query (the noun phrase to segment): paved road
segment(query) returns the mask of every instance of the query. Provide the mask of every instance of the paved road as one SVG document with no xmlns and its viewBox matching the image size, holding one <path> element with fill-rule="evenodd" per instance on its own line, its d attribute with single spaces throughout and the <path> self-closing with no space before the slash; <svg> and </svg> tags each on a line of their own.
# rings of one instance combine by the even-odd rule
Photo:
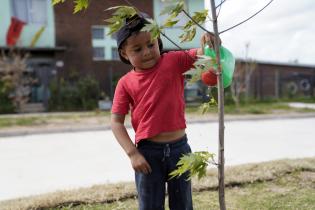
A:
<svg viewBox="0 0 315 210">
<path fill-rule="evenodd" d="M 67 133 L 23 136 L 0 138 L 0 200 L 4 200 L 23 196 L 32 195 L 64 189 L 69 189 L 113 182 L 133 180 L 133 171 L 126 156 L 116 142 L 110 131 L 93 131 L 85 132 Z M 303 119 L 285 119 L 226 122 L 225 148 L 226 160 L 227 165 L 266 161 L 285 158 L 315 157 L 315 118 L 305 118 Z M 193 151 L 208 150 L 216 153 L 217 145 L 218 127 L 217 123 L 197 123 L 188 125 L 187 133 Z M 134 135 L 133 131 L 129 130 L 130 134 Z"/>
</svg>

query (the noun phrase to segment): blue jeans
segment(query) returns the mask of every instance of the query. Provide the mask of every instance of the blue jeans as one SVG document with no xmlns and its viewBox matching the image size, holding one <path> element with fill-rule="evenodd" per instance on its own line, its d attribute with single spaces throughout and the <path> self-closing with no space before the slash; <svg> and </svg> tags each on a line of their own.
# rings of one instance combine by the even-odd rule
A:
<svg viewBox="0 0 315 210">
<path fill-rule="evenodd" d="M 169 179 L 169 173 L 178 167 L 176 165 L 183 154 L 191 153 L 191 149 L 187 141 L 186 135 L 179 140 L 173 143 L 157 143 L 145 140 L 141 141 L 138 145 L 138 149 L 143 155 L 150 165 L 153 171 L 149 174 L 137 173 L 135 175 L 139 204 L 139 210 L 164 210 L 165 196 L 166 184 L 167 182 L 167 190 L 169 197 L 169 206 L 170 210 L 193 210 L 192 204 L 191 181 L 188 181 L 188 172 L 177 178 Z"/>
</svg>

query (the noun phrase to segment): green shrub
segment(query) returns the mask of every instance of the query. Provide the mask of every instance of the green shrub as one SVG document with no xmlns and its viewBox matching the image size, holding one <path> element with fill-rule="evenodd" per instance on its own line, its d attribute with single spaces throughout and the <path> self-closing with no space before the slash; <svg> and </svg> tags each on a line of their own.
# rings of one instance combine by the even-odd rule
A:
<svg viewBox="0 0 315 210">
<path fill-rule="evenodd" d="M 59 106 L 61 110 L 68 111 L 82 110 L 82 105 L 78 88 L 74 85 L 72 85 L 68 83 L 65 83 L 61 85 L 60 92 L 60 97 Z"/>
<path fill-rule="evenodd" d="M 59 83 L 59 89 L 57 80 L 53 80 L 50 85 L 50 91 L 51 95 L 49 101 L 49 111 L 69 111 L 88 110 L 92 110 L 97 108 L 98 102 L 100 95 L 100 90 L 98 81 L 93 78 L 93 77 L 89 76 L 78 80 L 77 82 L 61 79 Z"/>
<path fill-rule="evenodd" d="M 78 84 L 79 96 L 84 110 L 89 110 L 97 108 L 98 104 L 98 101 L 100 97 L 100 90 L 98 81 L 93 78 L 89 76 L 79 80 Z"/>
<path fill-rule="evenodd" d="M 0 114 L 2 114 L 13 113 L 15 110 L 15 108 L 12 102 L 8 96 L 10 91 L 7 87 L 5 83 L 5 82 L 0 80 Z"/>
<path fill-rule="evenodd" d="M 225 88 L 224 91 L 224 104 L 229 105 L 235 104 L 234 99 L 233 101 L 232 95 L 231 88 Z"/>
</svg>

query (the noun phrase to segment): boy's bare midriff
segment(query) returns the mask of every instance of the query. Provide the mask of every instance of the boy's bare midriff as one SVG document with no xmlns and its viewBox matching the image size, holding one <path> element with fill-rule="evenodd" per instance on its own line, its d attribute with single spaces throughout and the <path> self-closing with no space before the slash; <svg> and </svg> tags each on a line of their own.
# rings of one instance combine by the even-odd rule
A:
<svg viewBox="0 0 315 210">
<path fill-rule="evenodd" d="M 151 137 L 148 139 L 149 141 L 162 143 L 175 141 L 176 140 L 184 136 L 185 134 L 185 129 L 180 129 L 182 130 L 178 130 L 170 132 L 163 132 L 153 137 Z"/>
</svg>

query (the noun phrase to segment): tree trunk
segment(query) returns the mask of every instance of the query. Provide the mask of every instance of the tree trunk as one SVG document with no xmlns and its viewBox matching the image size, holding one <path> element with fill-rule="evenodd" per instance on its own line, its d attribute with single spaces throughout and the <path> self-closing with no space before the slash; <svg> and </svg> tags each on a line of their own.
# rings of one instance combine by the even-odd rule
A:
<svg viewBox="0 0 315 210">
<path fill-rule="evenodd" d="M 213 21 L 213 26 L 215 37 L 215 45 L 216 59 L 218 66 L 218 98 L 219 120 L 219 138 L 218 159 L 219 157 L 218 164 L 218 171 L 219 193 L 219 198 L 220 210 L 226 210 L 225 201 L 225 197 L 224 188 L 225 190 L 224 181 L 224 95 L 223 80 L 220 60 L 219 45 L 219 38 L 217 20 L 216 8 L 215 4 L 215 0 L 210 0 L 211 4 L 212 17 Z"/>
<path fill-rule="evenodd" d="M 250 67 L 251 68 L 248 60 L 246 60 L 245 67 L 245 99 L 246 103 L 249 103 L 250 97 L 250 85 L 251 75 L 251 71 Z"/>
</svg>

